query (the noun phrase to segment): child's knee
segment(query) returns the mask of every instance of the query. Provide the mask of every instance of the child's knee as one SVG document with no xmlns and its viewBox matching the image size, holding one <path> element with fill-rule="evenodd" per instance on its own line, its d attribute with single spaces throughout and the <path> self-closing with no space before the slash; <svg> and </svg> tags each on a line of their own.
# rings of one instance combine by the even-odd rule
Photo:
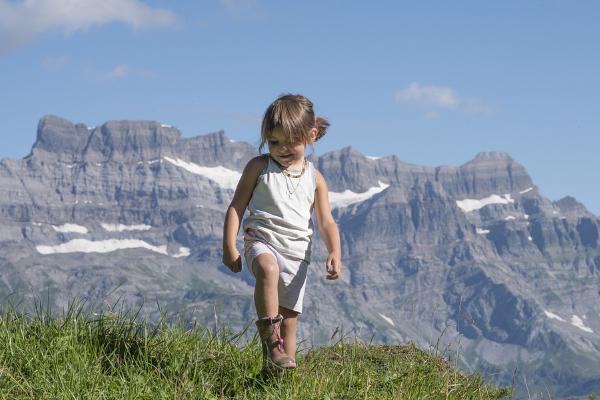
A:
<svg viewBox="0 0 600 400">
<path fill-rule="evenodd" d="M 259 255 L 254 259 L 252 268 L 254 273 L 257 278 L 273 278 L 279 275 L 279 268 L 275 258 L 270 254 L 264 253 Z"/>
</svg>

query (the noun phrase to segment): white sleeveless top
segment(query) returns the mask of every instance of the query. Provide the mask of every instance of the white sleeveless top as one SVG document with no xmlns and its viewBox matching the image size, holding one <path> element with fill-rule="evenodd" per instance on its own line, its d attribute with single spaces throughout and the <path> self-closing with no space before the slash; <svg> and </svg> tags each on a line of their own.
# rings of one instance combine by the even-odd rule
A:
<svg viewBox="0 0 600 400">
<path fill-rule="evenodd" d="M 283 255 L 291 256 L 310 262 L 311 248 L 311 239 L 313 231 L 313 224 L 311 217 L 313 209 L 316 186 L 316 179 L 312 163 L 308 161 L 303 175 L 299 178 L 291 178 L 286 176 L 275 161 L 267 154 L 268 162 L 266 168 L 262 171 L 258 179 L 248 206 L 249 214 L 243 222 L 244 236 L 245 240 L 258 240 L 268 243 Z M 301 171 L 287 170 L 293 174 L 297 174 Z"/>
</svg>

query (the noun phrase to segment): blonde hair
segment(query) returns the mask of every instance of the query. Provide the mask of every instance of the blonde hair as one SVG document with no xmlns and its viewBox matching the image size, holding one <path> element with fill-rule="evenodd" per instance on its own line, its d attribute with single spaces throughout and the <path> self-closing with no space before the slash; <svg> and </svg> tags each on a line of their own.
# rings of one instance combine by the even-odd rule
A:
<svg viewBox="0 0 600 400">
<path fill-rule="evenodd" d="M 329 123 L 324 117 L 315 117 L 313 109 L 313 104 L 307 97 L 297 94 L 284 94 L 271 103 L 265 112 L 262 123 L 261 130 L 261 140 L 259 148 L 261 152 L 269 137 L 274 130 L 281 129 L 287 140 L 291 143 L 297 143 L 301 142 L 307 144 L 311 143 L 310 131 L 314 128 L 318 129 L 315 141 L 323 137 L 326 133 Z"/>
</svg>

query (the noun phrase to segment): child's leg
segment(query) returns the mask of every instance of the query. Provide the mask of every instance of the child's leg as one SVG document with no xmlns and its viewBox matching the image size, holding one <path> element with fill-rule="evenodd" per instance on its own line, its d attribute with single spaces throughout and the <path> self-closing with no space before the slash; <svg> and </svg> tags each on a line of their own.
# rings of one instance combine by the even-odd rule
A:
<svg viewBox="0 0 600 400">
<path fill-rule="evenodd" d="M 284 318 L 281 328 L 281 334 L 284 340 L 284 345 L 286 354 L 291 358 L 295 360 L 297 346 L 296 341 L 297 322 L 298 312 L 279 306 L 279 312 Z"/>
<path fill-rule="evenodd" d="M 279 267 L 274 256 L 268 253 L 261 253 L 253 260 L 253 269 L 256 280 L 254 299 L 258 318 L 271 317 L 278 315 L 278 291 Z"/>
<path fill-rule="evenodd" d="M 291 368 L 295 367 L 295 363 L 287 356 L 283 323 L 280 318 L 278 304 L 279 300 L 278 293 L 279 267 L 274 256 L 267 253 L 262 253 L 254 258 L 253 265 L 253 271 L 256 278 L 255 295 L 255 304 L 259 320 L 256 322 L 260 337 L 263 354 L 263 370 L 268 368 L 269 362 L 280 368 Z M 278 316 L 275 323 L 272 319 Z M 283 342 L 280 341 L 283 336 Z"/>
</svg>

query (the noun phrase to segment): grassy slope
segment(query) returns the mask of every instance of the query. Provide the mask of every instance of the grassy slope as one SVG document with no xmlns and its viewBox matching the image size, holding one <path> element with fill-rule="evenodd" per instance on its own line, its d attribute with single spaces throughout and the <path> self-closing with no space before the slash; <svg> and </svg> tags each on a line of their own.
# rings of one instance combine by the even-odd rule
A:
<svg viewBox="0 0 600 400">
<path fill-rule="evenodd" d="M 479 376 L 467 376 L 453 368 L 444 359 L 430 355 L 411 346 L 382 346 L 340 342 L 330 347 L 318 348 L 298 356 L 299 368 L 280 377 L 265 380 L 260 377 L 260 345 L 256 339 L 244 345 L 239 344 L 242 335 L 223 331 L 216 335 L 199 328 L 189 330 L 164 324 L 153 327 L 124 315 L 90 315 L 73 306 L 65 316 L 56 319 L 41 311 L 33 318 L 9 309 L 0 313 L 0 399 L 70 399 L 79 398 L 102 399 L 153 399 L 157 398 L 198 399 L 491 399 L 508 398 L 510 391 L 485 385 Z"/>
</svg>

